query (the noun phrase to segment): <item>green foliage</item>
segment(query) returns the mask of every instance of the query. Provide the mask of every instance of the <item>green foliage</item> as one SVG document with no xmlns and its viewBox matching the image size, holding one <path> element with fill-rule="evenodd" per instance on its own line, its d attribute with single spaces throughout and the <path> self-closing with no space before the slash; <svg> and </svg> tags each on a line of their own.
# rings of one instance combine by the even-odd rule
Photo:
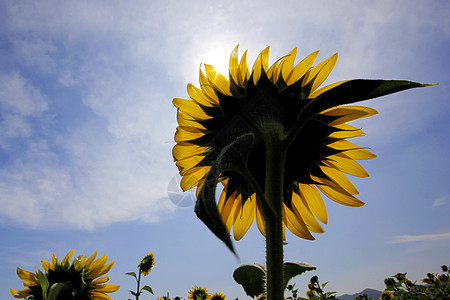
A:
<svg viewBox="0 0 450 300">
<path fill-rule="evenodd" d="M 238 283 L 242 285 L 244 289 L 248 296 L 252 297 L 256 297 L 260 295 L 265 294 L 265 290 L 266 268 L 262 265 L 254 263 L 255 264 L 244 264 L 235 269 L 233 276 L 234 280 Z M 316 269 L 316 267 L 305 263 L 299 262 L 284 262 L 284 288 L 286 289 L 290 280 L 294 277 L 298 276 L 307 271 L 311 271 Z"/>
<path fill-rule="evenodd" d="M 324 290 L 328 282 L 324 283 L 325 284 L 320 284 L 317 276 L 313 276 L 310 280 L 310 282 L 308 285 L 308 289 L 309 289 L 306 293 L 307 298 L 310 299 L 314 300 L 331 299 L 337 299 L 335 295 L 337 293 L 335 292 L 325 292 Z"/>
<path fill-rule="evenodd" d="M 234 280 L 241 285 L 244 289 L 247 295 L 251 297 L 255 297 L 258 296 L 264 292 L 264 286 L 265 282 L 266 270 L 264 266 L 256 263 L 252 264 L 244 264 L 235 269 L 233 276 Z"/>
<path fill-rule="evenodd" d="M 443 265 L 441 268 L 443 273 L 439 274 L 427 273 L 427 277 L 421 280 L 425 284 L 420 284 L 410 281 L 406 276 L 407 273 L 398 273 L 392 277 L 386 278 L 385 281 L 386 289 L 379 298 L 383 300 L 395 298 L 396 299 L 450 299 L 450 281 L 449 276 L 450 271 L 447 265 Z"/>
</svg>

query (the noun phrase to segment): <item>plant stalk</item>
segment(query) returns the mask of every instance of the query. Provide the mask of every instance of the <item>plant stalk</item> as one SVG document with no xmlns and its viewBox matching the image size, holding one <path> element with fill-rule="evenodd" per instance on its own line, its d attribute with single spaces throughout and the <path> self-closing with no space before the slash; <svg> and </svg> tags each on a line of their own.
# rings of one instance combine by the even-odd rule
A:
<svg viewBox="0 0 450 300">
<path fill-rule="evenodd" d="M 264 202 L 268 205 L 263 205 L 262 212 L 265 224 L 266 236 L 266 260 L 267 274 L 266 283 L 268 300 L 284 300 L 284 278 L 283 274 L 284 270 L 283 262 L 283 225 L 282 218 L 283 196 L 283 187 L 284 175 L 286 152 L 287 148 L 284 139 L 285 135 L 282 127 L 278 124 L 268 124 L 265 129 L 266 163 L 265 192 L 265 197 Z"/>
</svg>

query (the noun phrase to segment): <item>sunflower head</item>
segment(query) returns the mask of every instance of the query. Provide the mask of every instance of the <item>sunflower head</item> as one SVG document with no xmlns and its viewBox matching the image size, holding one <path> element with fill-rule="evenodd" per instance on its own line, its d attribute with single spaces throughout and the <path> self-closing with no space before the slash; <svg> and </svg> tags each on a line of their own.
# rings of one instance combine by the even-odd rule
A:
<svg viewBox="0 0 450 300">
<path fill-rule="evenodd" d="M 223 293 L 217 292 L 213 294 L 207 299 L 210 300 L 226 300 L 226 297 Z"/>
<path fill-rule="evenodd" d="M 145 276 L 147 276 L 151 270 L 154 264 L 155 264 L 154 260 L 154 256 L 152 252 L 150 252 L 144 257 L 143 257 L 138 266 L 140 272 Z"/>
<path fill-rule="evenodd" d="M 394 294 L 391 292 L 387 290 L 383 291 L 380 295 L 380 300 L 389 300 L 395 298 Z"/>
<path fill-rule="evenodd" d="M 287 146 L 285 162 L 283 196 L 283 223 L 290 231 L 301 238 L 314 239 L 311 232 L 322 233 L 321 223 L 326 224 L 328 220 L 326 209 L 319 191 L 332 200 L 343 205 L 357 207 L 365 204 L 353 196 L 359 193 L 345 174 L 366 178 L 369 174 L 355 161 L 375 158 L 371 152 L 346 140 L 364 135 L 363 131 L 346 123 L 354 120 L 374 115 L 378 111 L 364 106 L 341 106 L 406 89 L 425 85 L 408 81 L 356 80 L 343 81 L 320 88 L 337 62 L 337 53 L 313 67 L 318 51 L 312 53 L 295 65 L 296 48 L 269 66 L 269 48 L 264 49 L 259 55 L 251 69 L 247 66 L 247 50 L 239 61 L 237 46 L 231 53 L 228 78 L 216 71 L 213 66 L 205 64 L 199 75 L 200 88 L 188 83 L 189 99 L 174 98 L 173 103 L 177 109 L 178 127 L 175 134 L 176 144 L 173 149 L 174 160 L 182 177 L 180 185 L 184 191 L 196 187 L 199 196 L 208 174 L 213 174 L 223 186 L 217 207 L 221 220 L 211 220 L 212 213 L 200 214 L 196 207 L 197 216 L 219 237 L 225 236 L 215 224 L 222 222 L 229 234 L 233 228 L 234 239 L 238 240 L 243 237 L 255 219 L 262 234 L 266 233 L 260 204 L 264 199 L 265 184 L 266 134 L 268 126 L 276 124 L 284 135 L 283 139 Z M 214 193 L 209 192 L 209 197 L 214 199 Z"/>
<path fill-rule="evenodd" d="M 188 299 L 191 300 L 205 300 L 209 298 L 210 296 L 206 288 L 199 287 L 195 285 L 189 292 Z"/>
<path fill-rule="evenodd" d="M 58 289 L 58 299 L 75 299 L 79 300 L 100 299 L 112 299 L 105 293 L 112 293 L 119 289 L 119 285 L 105 284 L 109 280 L 109 276 L 103 276 L 113 267 L 114 261 L 106 264 L 107 258 L 106 254 L 96 260 L 97 251 L 88 258 L 85 256 L 81 255 L 74 259 L 71 264 L 70 260 L 75 250 L 71 250 L 60 262 L 53 253 L 52 258 L 49 262 L 42 259 L 41 263 L 43 271 L 39 270 L 35 273 L 17 268 L 17 274 L 24 282 L 25 289 L 17 291 L 10 289 L 11 295 L 17 298 L 26 298 L 30 297 L 34 300 L 38 300 L 43 299 Z"/>
</svg>

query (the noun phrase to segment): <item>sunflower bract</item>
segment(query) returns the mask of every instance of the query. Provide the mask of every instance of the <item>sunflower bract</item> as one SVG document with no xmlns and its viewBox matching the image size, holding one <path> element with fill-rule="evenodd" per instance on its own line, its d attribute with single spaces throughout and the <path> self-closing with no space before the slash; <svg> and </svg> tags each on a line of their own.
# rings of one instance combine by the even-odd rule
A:
<svg viewBox="0 0 450 300">
<path fill-rule="evenodd" d="M 326 224 L 328 220 L 326 208 L 319 191 L 335 202 L 348 206 L 357 207 L 365 204 L 354 196 L 358 191 L 345 174 L 366 178 L 369 174 L 355 161 L 375 158 L 371 152 L 346 140 L 364 135 L 363 131 L 348 124 L 347 122 L 377 114 L 376 110 L 362 106 L 338 106 L 326 109 L 299 120 L 314 99 L 346 82 L 340 82 L 319 88 L 331 72 L 337 60 L 337 53 L 312 68 L 319 51 L 312 53 L 295 65 L 296 48 L 269 67 L 269 48 L 264 49 L 257 58 L 251 70 L 247 67 L 247 51 L 238 60 L 238 46 L 231 52 L 228 78 L 218 72 L 211 66 L 204 63 L 204 70 L 200 69 L 200 88 L 188 84 L 189 99 L 174 98 L 173 103 L 177 109 L 178 126 L 175 135 L 176 144 L 173 149 L 174 160 L 182 177 L 181 188 L 185 191 L 195 187 L 199 192 L 213 163 L 223 148 L 244 134 L 251 133 L 255 136 L 254 141 L 235 145 L 224 156 L 219 180 L 223 185 L 218 204 L 218 209 L 229 232 L 233 231 L 234 238 L 240 241 L 255 220 L 261 233 L 265 234 L 264 222 L 258 206 L 256 184 L 264 190 L 265 166 L 264 123 L 273 122 L 281 124 L 287 134 L 296 132 L 287 150 L 283 194 L 283 223 L 294 234 L 305 239 L 315 239 L 310 232 L 323 233 L 321 223 Z"/>
</svg>

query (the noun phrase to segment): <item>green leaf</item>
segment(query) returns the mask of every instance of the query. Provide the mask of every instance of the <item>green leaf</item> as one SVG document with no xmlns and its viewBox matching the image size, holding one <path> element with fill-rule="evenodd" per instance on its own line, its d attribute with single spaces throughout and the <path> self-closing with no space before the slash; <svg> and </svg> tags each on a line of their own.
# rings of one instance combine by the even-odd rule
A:
<svg viewBox="0 0 450 300">
<path fill-rule="evenodd" d="M 134 276 L 132 277 L 137 278 L 136 275 L 136 273 L 134 272 L 127 272 L 129 273 L 125 273 L 125 275 Z"/>
<path fill-rule="evenodd" d="M 245 134 L 240 136 L 233 142 L 223 148 L 217 158 L 211 165 L 211 169 L 206 176 L 204 184 L 199 193 L 194 210 L 197 216 L 219 239 L 223 241 L 230 250 L 232 252 L 237 256 L 235 251 L 227 229 L 218 211 L 215 196 L 216 187 L 218 183 L 218 179 L 221 172 L 221 163 L 227 151 L 235 144 L 241 142 L 246 139 L 254 139 L 254 134 Z"/>
<path fill-rule="evenodd" d="M 242 285 L 247 295 L 251 297 L 256 297 L 260 295 L 264 292 L 264 288 L 266 273 L 265 266 L 255 263 L 252 264 L 244 264 L 235 269 L 233 276 L 234 280 L 241 285 Z"/>
<path fill-rule="evenodd" d="M 314 270 L 318 269 L 314 266 L 301 262 L 285 262 L 284 265 L 284 283 L 285 287 L 286 287 L 289 281 L 294 277 L 300 275 L 305 272 Z"/>
<path fill-rule="evenodd" d="M 47 298 L 47 291 L 49 287 L 49 282 L 47 278 L 43 272 L 39 270 L 38 269 L 37 275 L 39 284 L 41 287 L 42 292 L 42 296 L 43 300 L 46 300 Z"/>
<path fill-rule="evenodd" d="M 143 287 L 142 286 L 141 292 L 143 290 L 147 291 L 152 294 L 153 294 L 153 292 L 151 288 L 152 287 L 150 287 L 146 285 Z"/>
<path fill-rule="evenodd" d="M 359 79 L 353 79 L 345 82 L 321 94 L 312 101 L 310 108 L 314 114 L 324 110 L 335 106 L 353 103 L 383 96 L 405 90 L 413 88 L 430 86 L 434 84 L 426 84 L 404 80 L 381 80 Z"/>
</svg>

